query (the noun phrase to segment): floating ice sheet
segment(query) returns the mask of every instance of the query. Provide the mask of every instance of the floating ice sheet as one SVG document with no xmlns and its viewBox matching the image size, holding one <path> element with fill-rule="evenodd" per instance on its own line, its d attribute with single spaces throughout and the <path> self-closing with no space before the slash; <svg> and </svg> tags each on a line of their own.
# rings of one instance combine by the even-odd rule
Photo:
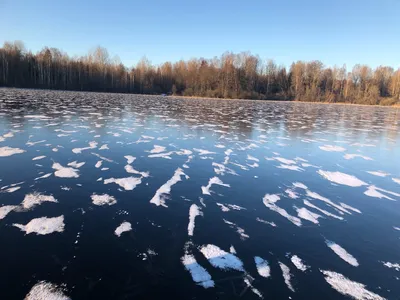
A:
<svg viewBox="0 0 400 300">
<path fill-rule="evenodd" d="M 351 265 L 357 267 L 359 266 L 359 264 L 356 258 L 355 258 L 343 248 L 339 245 L 334 242 L 327 240 L 326 241 L 327 246 L 333 250 L 339 257 Z"/>
<path fill-rule="evenodd" d="M 21 229 L 21 231 L 26 231 L 26 234 L 35 233 L 39 235 L 46 235 L 55 232 L 63 232 L 64 230 L 64 217 L 62 214 L 61 216 L 52 218 L 43 217 L 39 218 L 33 219 L 28 223 L 26 225 L 20 224 L 14 224 L 12 225 Z"/>
<path fill-rule="evenodd" d="M 33 286 L 29 293 L 25 296 L 25 300 L 70 300 L 72 299 L 67 296 L 66 296 L 61 288 L 51 283 L 43 281 L 41 281 Z"/>
<path fill-rule="evenodd" d="M 320 271 L 325 275 L 325 279 L 334 289 L 340 293 L 351 297 L 357 300 L 384 300 L 384 298 L 366 289 L 364 284 L 359 283 L 351 280 L 347 278 L 342 274 L 331 271 L 325 270 Z"/>
<path fill-rule="evenodd" d="M 132 230 L 132 228 L 131 223 L 127 222 L 124 222 L 122 223 L 115 229 L 114 234 L 118 236 L 119 237 L 120 237 L 122 233 L 127 232 Z"/>
<path fill-rule="evenodd" d="M 338 184 L 345 185 L 352 187 L 357 187 L 365 185 L 367 185 L 368 184 L 364 182 L 352 175 L 350 175 L 336 171 L 337 172 L 332 172 L 320 170 L 316 172 L 326 179 L 330 181 Z"/>
</svg>

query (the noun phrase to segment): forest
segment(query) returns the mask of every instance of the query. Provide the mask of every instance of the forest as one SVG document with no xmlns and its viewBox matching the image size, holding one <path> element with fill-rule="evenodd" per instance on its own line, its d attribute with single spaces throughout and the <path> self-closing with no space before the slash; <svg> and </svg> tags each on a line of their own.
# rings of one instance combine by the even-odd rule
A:
<svg viewBox="0 0 400 300">
<path fill-rule="evenodd" d="M 117 56 L 111 57 L 105 48 L 99 47 L 92 49 L 87 55 L 79 57 L 71 57 L 59 49 L 46 47 L 36 53 L 27 50 L 21 41 L 5 42 L 0 51 L 0 86 L 7 87 L 107 92 L 147 94 L 161 94 L 218 98 L 286 100 L 339 103 L 394 105 L 400 103 L 400 68 L 396 70 L 388 66 L 379 66 L 375 70 L 366 65 L 355 65 L 351 71 L 344 66 L 325 67 L 319 60 L 306 62 L 302 61 L 293 62 L 289 68 L 277 64 L 272 60 L 262 60 L 259 56 L 246 52 L 237 54 L 226 52 L 218 58 L 207 59 L 201 58 L 175 62 L 168 62 L 158 65 L 152 65 L 148 59 L 143 58 L 134 66 L 130 68 L 123 65 Z"/>
</svg>

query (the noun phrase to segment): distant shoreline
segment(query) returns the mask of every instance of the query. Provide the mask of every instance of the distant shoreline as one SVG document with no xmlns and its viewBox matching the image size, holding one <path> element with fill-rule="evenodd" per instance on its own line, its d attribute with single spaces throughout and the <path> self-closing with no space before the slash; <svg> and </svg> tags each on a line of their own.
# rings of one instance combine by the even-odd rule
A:
<svg viewBox="0 0 400 300">
<path fill-rule="evenodd" d="M 3 89 L 28 90 L 63 92 L 88 93 L 116 94 L 123 95 L 148 96 L 159 97 L 163 97 L 171 99 L 173 98 L 182 99 L 200 99 L 207 100 L 236 101 L 248 101 L 257 102 L 261 101 L 265 102 L 284 103 L 297 103 L 318 104 L 330 105 L 328 104 L 338 105 L 363 106 L 370 107 L 379 107 L 400 108 L 400 104 L 389 105 L 375 104 L 363 104 L 340 102 L 326 102 L 310 101 L 288 100 L 264 99 L 251 99 L 229 98 L 216 98 L 196 96 L 167 95 L 149 94 L 127 93 L 108 92 L 98 91 L 91 91 L 69 90 L 50 89 L 32 88 L 26 88 L 12 87 L 0 86 L 0 91 Z"/>
</svg>

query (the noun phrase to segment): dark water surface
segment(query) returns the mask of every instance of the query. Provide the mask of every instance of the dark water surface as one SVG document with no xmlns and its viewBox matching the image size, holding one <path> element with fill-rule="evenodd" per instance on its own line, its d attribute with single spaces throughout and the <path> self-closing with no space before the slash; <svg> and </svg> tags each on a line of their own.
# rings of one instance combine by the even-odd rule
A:
<svg viewBox="0 0 400 300">
<path fill-rule="evenodd" d="M 392 108 L 246 101 L 179 99 L 149 96 L 0 89 L 0 295 L 0 299 L 23 299 L 31 291 L 28 299 L 173 299 L 348 299 L 400 299 L 400 111 Z M 114 230 L 124 222 L 130 222 L 132 229 L 117 236 Z M 192 237 L 188 232 L 189 214 L 195 220 Z M 96 205 L 96 195 L 104 195 L 100 200 L 110 200 L 104 205 Z M 263 258 L 264 267 L 257 269 L 255 257 Z"/>
</svg>

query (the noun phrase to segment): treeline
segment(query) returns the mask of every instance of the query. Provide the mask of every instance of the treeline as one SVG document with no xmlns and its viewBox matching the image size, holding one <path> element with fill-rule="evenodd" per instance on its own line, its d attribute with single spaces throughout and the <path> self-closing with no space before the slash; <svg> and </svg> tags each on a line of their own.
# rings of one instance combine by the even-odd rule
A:
<svg viewBox="0 0 400 300">
<path fill-rule="evenodd" d="M 381 66 L 373 70 L 368 65 L 357 65 L 348 73 L 346 66 L 329 68 L 324 66 L 320 61 L 305 62 L 299 61 L 292 64 L 289 69 L 282 65 L 278 65 L 272 60 L 263 61 L 257 56 L 247 53 L 234 54 L 227 52 L 219 58 L 207 59 L 192 59 L 188 61 L 166 62 L 157 66 L 152 65 L 146 58 L 141 59 L 133 68 L 126 68 L 117 57 L 111 58 L 106 49 L 98 47 L 83 57 L 70 57 L 59 49 L 46 47 L 35 54 L 26 50 L 22 42 L 6 42 L 0 50 L 0 86 L 30 88 L 39 88 L 69 90 L 156 94 L 169 94 L 189 96 L 254 99 L 269 99 L 370 104 L 379 104 L 390 105 L 400 102 L 400 69 L 395 70 L 391 67 Z"/>
</svg>

